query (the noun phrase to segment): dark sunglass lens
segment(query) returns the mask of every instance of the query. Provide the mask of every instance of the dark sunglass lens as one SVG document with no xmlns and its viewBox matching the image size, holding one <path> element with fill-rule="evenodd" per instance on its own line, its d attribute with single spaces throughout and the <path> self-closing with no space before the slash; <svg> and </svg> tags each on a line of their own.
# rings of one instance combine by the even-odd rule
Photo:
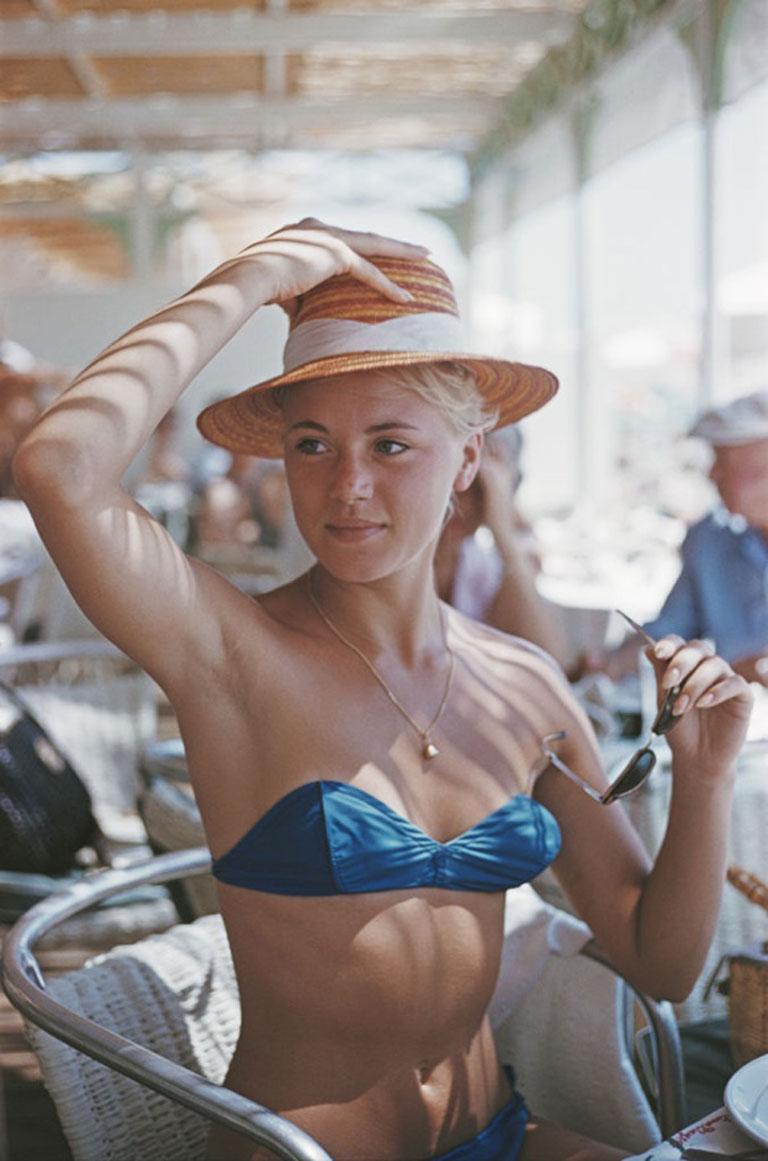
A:
<svg viewBox="0 0 768 1161">
<path fill-rule="evenodd" d="M 656 757 L 653 751 L 649 749 L 643 749 L 633 757 L 618 778 L 605 802 L 610 802 L 629 795 L 639 788 L 649 776 L 656 763 Z"/>
<path fill-rule="evenodd" d="M 665 697 L 655 720 L 651 728 L 652 732 L 657 735 L 664 735 L 670 731 L 680 718 L 673 713 L 673 708 L 674 704 L 681 692 L 681 686 L 676 686 L 669 690 Z"/>
</svg>

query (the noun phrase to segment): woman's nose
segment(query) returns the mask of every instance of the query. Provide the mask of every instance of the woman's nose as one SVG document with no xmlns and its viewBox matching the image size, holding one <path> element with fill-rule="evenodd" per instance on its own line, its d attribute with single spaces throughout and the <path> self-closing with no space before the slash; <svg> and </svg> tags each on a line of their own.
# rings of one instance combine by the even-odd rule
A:
<svg viewBox="0 0 768 1161">
<path fill-rule="evenodd" d="M 347 502 L 370 498 L 373 489 L 370 468 L 357 456 L 344 456 L 339 460 L 333 482 L 332 493 L 334 498 Z"/>
</svg>

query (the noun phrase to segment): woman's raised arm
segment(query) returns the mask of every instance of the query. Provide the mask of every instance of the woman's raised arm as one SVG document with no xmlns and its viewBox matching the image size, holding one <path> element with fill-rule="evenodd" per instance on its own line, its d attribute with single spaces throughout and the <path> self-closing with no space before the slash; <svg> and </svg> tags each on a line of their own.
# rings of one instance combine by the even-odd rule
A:
<svg viewBox="0 0 768 1161">
<path fill-rule="evenodd" d="M 226 582 L 197 563 L 186 558 L 162 528 L 121 487 L 122 476 L 159 422 L 202 368 L 263 304 L 280 303 L 290 310 L 291 299 L 335 274 L 350 273 L 397 301 L 407 296 L 364 257 L 419 254 L 422 249 L 373 235 L 333 229 L 309 218 L 253 245 L 220 266 L 188 292 L 120 337 L 83 371 L 40 420 L 17 451 L 14 467 L 17 484 L 63 577 L 89 619 L 168 687 L 196 656 L 214 666 L 224 647 L 219 598 L 227 592 Z"/>
</svg>

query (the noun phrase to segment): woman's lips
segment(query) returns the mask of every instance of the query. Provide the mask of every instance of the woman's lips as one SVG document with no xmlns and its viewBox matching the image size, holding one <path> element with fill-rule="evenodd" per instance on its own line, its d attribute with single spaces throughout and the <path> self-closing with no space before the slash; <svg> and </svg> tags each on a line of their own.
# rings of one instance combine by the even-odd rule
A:
<svg viewBox="0 0 768 1161">
<path fill-rule="evenodd" d="M 344 542 L 357 542 L 367 540 L 383 530 L 384 525 L 372 522 L 356 523 L 327 523 L 326 529 L 333 537 Z"/>
</svg>

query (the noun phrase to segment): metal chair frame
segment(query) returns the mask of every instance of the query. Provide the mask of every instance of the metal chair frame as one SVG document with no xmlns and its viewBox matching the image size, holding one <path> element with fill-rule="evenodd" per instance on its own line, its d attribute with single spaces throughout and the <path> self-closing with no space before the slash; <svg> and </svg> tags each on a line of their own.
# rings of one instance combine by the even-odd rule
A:
<svg viewBox="0 0 768 1161">
<path fill-rule="evenodd" d="M 148 883 L 161 883 L 210 869 L 210 853 L 204 848 L 161 856 L 129 868 L 103 871 L 39 903 L 20 919 L 6 938 L 3 948 L 3 984 L 10 1001 L 34 1024 L 93 1058 L 215 1122 L 244 1135 L 269 1148 L 286 1161 L 333 1161 L 323 1148 L 297 1126 L 269 1110 L 73 1012 L 49 996 L 33 950 L 35 943 L 56 924 L 116 893 Z"/>
<path fill-rule="evenodd" d="M 28 1020 L 74 1048 L 209 1119 L 268 1147 L 286 1161 L 333 1161 L 324 1149 L 301 1129 L 279 1115 L 122 1036 L 112 1032 L 60 1004 L 49 995 L 34 950 L 35 944 L 58 923 L 124 890 L 154 883 L 163 883 L 210 871 L 211 859 L 206 847 L 166 854 L 120 870 L 101 871 L 32 907 L 13 927 L 2 948 L 2 981 L 10 1001 Z M 679 1035 L 671 1004 L 657 1001 L 631 989 L 645 1016 L 652 1045 L 651 1056 L 657 1079 L 657 1117 L 663 1138 L 685 1125 L 684 1081 Z M 591 941 L 581 953 L 618 975 L 605 954 Z"/>
<path fill-rule="evenodd" d="M 646 1057 L 642 1062 L 644 1079 L 655 1088 L 652 1094 L 656 1102 L 656 1117 L 663 1138 L 667 1138 L 686 1124 L 687 1120 L 683 1058 L 679 1029 L 672 1004 L 667 1001 L 658 1001 L 635 989 L 625 980 L 626 984 L 626 1006 L 624 1026 L 624 1036 L 630 1056 L 632 1043 L 637 1041 L 634 1031 L 633 1002 L 638 1005 L 646 1021 L 646 1028 L 639 1034 Z M 582 948 L 580 953 L 624 979 L 595 941 L 591 941 Z"/>
</svg>

